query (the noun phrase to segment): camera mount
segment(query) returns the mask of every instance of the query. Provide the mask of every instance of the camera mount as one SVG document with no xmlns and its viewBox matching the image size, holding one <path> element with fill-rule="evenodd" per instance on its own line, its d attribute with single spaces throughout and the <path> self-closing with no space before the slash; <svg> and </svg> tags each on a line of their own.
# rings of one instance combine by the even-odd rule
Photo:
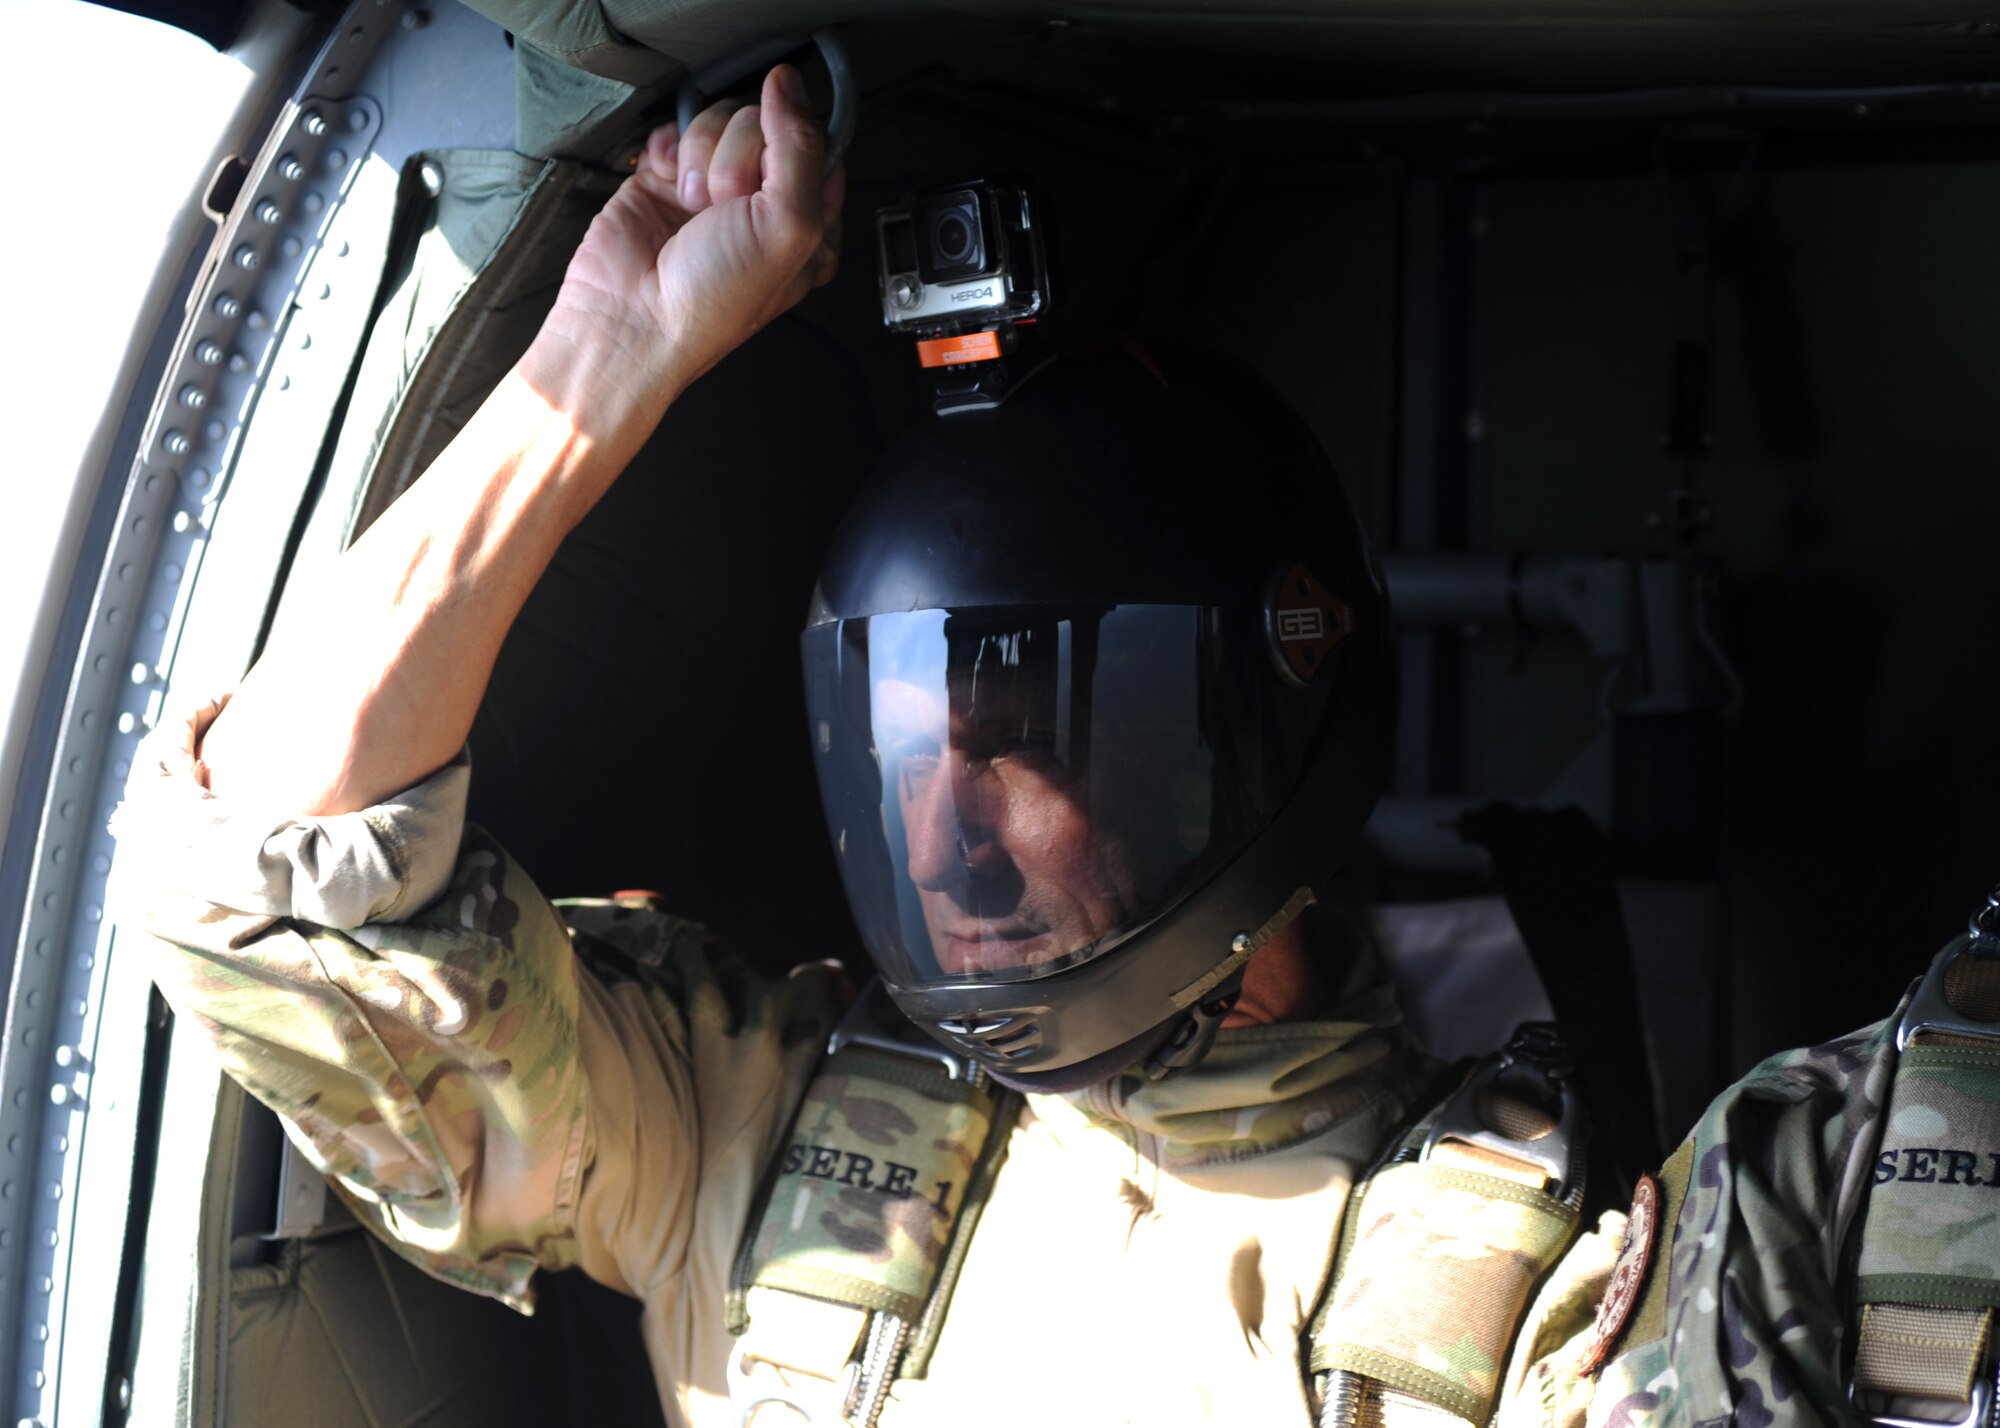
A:
<svg viewBox="0 0 2000 1428">
<path fill-rule="evenodd" d="M 933 374 L 936 410 L 942 414 L 993 407 L 1002 399 L 1009 383 L 1009 361 L 1021 344 L 1021 329 L 1033 325 L 1049 303 L 1047 262 L 1036 204 L 1024 184 L 981 179 L 926 188 L 877 213 L 878 265 L 884 325 L 891 331 L 915 336 L 919 366 Z"/>
</svg>

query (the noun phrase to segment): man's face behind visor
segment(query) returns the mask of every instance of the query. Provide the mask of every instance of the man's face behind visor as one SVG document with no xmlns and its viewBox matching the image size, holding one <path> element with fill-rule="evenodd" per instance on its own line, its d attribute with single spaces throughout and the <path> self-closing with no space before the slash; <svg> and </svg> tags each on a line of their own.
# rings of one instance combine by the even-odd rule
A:
<svg viewBox="0 0 2000 1428">
<path fill-rule="evenodd" d="M 1133 889 L 1122 843 L 1096 827 L 1089 806 L 1085 741 L 1069 736 L 1072 684 L 1064 655 L 1073 653 L 1074 623 L 1056 620 L 1007 631 L 969 631 L 946 620 L 944 687 L 899 676 L 882 677 L 874 685 L 874 723 L 886 794 L 899 812 L 907 870 L 937 966 L 946 975 L 991 977 L 1052 962 L 1097 943 L 1129 923 Z"/>
<path fill-rule="evenodd" d="M 1091 960 L 1118 946 L 1233 854 L 1266 816 L 1278 792 L 1283 728 L 1270 717 L 1265 674 L 1245 662 L 1265 658 L 1261 646 L 1224 632 L 1221 613 L 1204 606 L 1130 605 L 1104 608 L 984 608 L 883 613 L 808 630 L 805 646 L 823 794 L 857 923 L 889 985 L 903 989 L 1039 979 Z"/>
</svg>

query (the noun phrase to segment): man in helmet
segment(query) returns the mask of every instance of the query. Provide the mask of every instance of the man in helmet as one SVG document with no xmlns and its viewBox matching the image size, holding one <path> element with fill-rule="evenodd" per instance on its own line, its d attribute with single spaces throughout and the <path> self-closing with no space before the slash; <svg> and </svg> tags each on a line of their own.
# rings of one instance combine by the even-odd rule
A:
<svg viewBox="0 0 2000 1428">
<path fill-rule="evenodd" d="M 842 994 L 823 967 L 766 985 L 688 930 L 621 903 L 553 908 L 493 841 L 463 826 L 465 738 L 501 640 L 548 559 L 688 383 L 831 272 L 840 196 L 790 70 L 776 70 L 759 105 L 658 134 L 582 245 L 542 334 L 435 466 L 355 546 L 229 701 L 150 744 L 120 818 L 127 914 L 168 945 L 157 975 L 177 1007 L 212 1031 L 227 1070 L 283 1114 L 357 1215 L 433 1274 L 525 1308 L 536 1269 L 576 1266 L 637 1299 L 669 1422 L 718 1425 L 757 1408 L 896 1425 L 1016 1420 L 1030 1379 L 1054 1422 L 1294 1424 L 1318 1410 L 1570 1419 L 1582 1412 L 1588 1315 L 1612 1269 L 1617 1235 L 1577 1233 L 1573 1167 L 1409 1128 L 1439 1069 L 1413 1045 L 1369 960 L 1311 910 L 1312 894 L 1361 829 L 1381 775 L 1390 705 L 1386 612 L 1365 547 L 1310 438 L 1243 373 L 1183 354 L 1110 350 L 1065 358 L 1021 380 L 1000 411 L 919 425 L 834 541 L 805 641 L 811 735 L 830 830 L 853 908 L 892 997 L 949 1052 L 938 1075 L 864 1018 L 841 1029 L 869 1061 L 820 1063 Z M 1351 1188 L 1387 1150 L 1377 1213 L 1349 1226 L 1339 1285 L 1328 1274 Z M 1528 1139 L 1572 1125 L 1569 1113 L 1527 1105 Z M 1318 1305 L 1347 1306 L 1331 1336 L 1314 1331 Z"/>
<path fill-rule="evenodd" d="M 851 907 L 888 988 L 908 1016 L 1014 1086 L 1075 1090 L 1141 1062 L 1155 1075 L 1199 1061 L 1224 1018 L 1275 1022 L 1322 1011 L 1326 997 L 1293 919 L 1358 838 L 1386 767 L 1393 698 L 1386 610 L 1364 541 L 1314 440 L 1265 386 L 1232 366 L 1190 353 L 1115 347 L 1058 357 L 1025 379 L 1000 410 L 924 420 L 892 451 L 828 550 L 803 647 L 821 790 Z"/>
</svg>

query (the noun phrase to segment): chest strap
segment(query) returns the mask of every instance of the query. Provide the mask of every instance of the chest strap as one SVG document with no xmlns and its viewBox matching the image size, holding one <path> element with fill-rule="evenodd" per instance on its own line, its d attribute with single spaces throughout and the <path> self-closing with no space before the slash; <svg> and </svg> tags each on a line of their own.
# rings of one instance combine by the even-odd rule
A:
<svg viewBox="0 0 2000 1428">
<path fill-rule="evenodd" d="M 1995 1407 L 1995 1310 L 2000 1307 L 2000 926 L 2000 889 L 1970 929 L 1941 950 L 1911 999 L 1897 1033 L 1898 1058 L 1862 1225 L 1854 1296 L 1858 1315 L 1849 1395 L 1859 1412 L 1878 1422 L 1989 1424 Z"/>
<path fill-rule="evenodd" d="M 993 1085 L 978 1069 L 910 1029 L 907 1038 L 886 1024 L 877 987 L 871 986 L 842 1022 L 804 1099 L 738 1255 L 730 1287 L 727 1325 L 737 1336 L 727 1378 L 738 1428 L 753 1428 L 765 1408 L 778 1423 L 872 1428 L 895 1379 L 923 1376 L 970 1239 L 1019 1116 L 1020 1096 Z"/>
<path fill-rule="evenodd" d="M 1345 1218 L 1330 1288 L 1312 1324 L 1309 1366 L 1321 1404 L 1321 1428 L 1371 1428 L 1455 1420 L 1484 1425 L 1498 1405 L 1506 1354 L 1529 1310 L 1534 1290 L 1576 1236 L 1583 1193 L 1583 1139 L 1567 1053 L 1552 1027 L 1530 1023 L 1502 1052 L 1480 1064 L 1460 1087 L 1400 1141 L 1385 1162 L 1356 1189 Z"/>
</svg>

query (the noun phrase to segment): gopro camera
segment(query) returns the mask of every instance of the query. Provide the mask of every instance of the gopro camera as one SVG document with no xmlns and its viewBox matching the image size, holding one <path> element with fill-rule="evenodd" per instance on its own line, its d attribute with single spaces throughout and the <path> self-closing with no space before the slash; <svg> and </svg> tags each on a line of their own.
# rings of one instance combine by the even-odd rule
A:
<svg viewBox="0 0 2000 1428">
<path fill-rule="evenodd" d="M 923 190 L 877 213 L 880 288 L 884 323 L 891 331 L 933 337 L 1020 322 L 1039 315 L 1048 302 L 1047 263 L 1035 206 L 1027 189 L 1017 184 L 976 180 Z"/>
</svg>

